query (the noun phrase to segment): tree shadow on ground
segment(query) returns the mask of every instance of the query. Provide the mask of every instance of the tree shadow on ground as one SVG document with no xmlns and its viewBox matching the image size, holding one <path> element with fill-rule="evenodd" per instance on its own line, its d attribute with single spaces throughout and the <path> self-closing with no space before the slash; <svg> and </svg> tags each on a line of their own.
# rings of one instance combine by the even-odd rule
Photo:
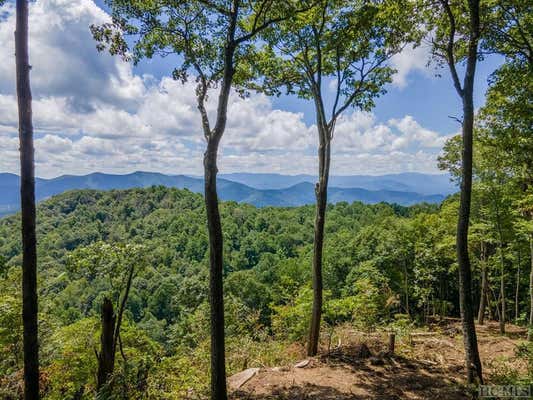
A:
<svg viewBox="0 0 533 400">
<path fill-rule="evenodd" d="M 464 387 L 449 378 L 444 370 L 429 366 L 424 363 L 399 357 L 395 357 L 385 361 L 380 368 L 373 368 L 369 363 L 337 364 L 328 364 L 334 373 L 336 369 L 348 368 L 353 371 L 353 388 L 351 392 L 347 393 L 336 388 L 334 381 L 329 387 L 327 382 L 284 385 L 276 385 L 274 381 L 267 393 L 260 388 L 235 392 L 231 397 L 232 400 L 361 400 L 400 400 L 417 399 L 440 400 L 465 400 L 471 398 Z"/>
</svg>

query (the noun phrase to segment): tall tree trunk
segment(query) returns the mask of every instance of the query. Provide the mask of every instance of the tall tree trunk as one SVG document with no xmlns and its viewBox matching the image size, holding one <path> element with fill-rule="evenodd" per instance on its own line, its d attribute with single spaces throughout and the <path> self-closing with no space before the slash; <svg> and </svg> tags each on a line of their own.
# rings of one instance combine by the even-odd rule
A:
<svg viewBox="0 0 533 400">
<path fill-rule="evenodd" d="M 35 182 L 33 130 L 32 121 L 32 100 L 30 82 L 30 72 L 28 42 L 28 0 L 16 0 L 16 29 L 15 36 L 16 58 L 16 73 L 18 106 L 19 128 L 21 175 L 21 216 L 23 259 L 22 263 L 23 325 L 24 360 L 24 399 L 29 400 L 39 399 L 38 321 L 37 270 L 36 237 Z"/>
<path fill-rule="evenodd" d="M 482 383 L 482 369 L 477 342 L 474 320 L 471 267 L 468 249 L 468 234 L 470 218 L 472 183 L 473 143 L 474 111 L 473 96 L 475 73 L 478 55 L 478 46 L 480 27 L 479 0 L 468 0 L 469 22 L 469 31 L 468 50 L 466 60 L 466 69 L 462 86 L 457 73 L 454 47 L 455 43 L 456 20 L 448 0 L 440 0 L 448 18 L 450 25 L 449 38 L 446 50 L 447 56 L 447 62 L 451 73 L 454 86 L 462 101 L 463 111 L 462 134 L 462 171 L 459 212 L 456 241 L 459 272 L 459 299 L 465 351 L 465 360 L 468 383 L 473 383 L 477 380 Z"/>
<path fill-rule="evenodd" d="M 500 271 L 500 288 L 499 305 L 500 309 L 499 316 L 499 326 L 500 334 L 505 334 L 506 310 L 505 281 L 504 279 L 505 267 L 504 242 L 503 232 L 501 222 L 501 216 L 499 206 L 497 200 L 495 199 L 496 220 L 499 239 Z"/>
<path fill-rule="evenodd" d="M 505 284 L 504 277 L 504 273 L 505 265 L 504 258 L 503 245 L 504 244 L 500 243 L 500 306 L 501 308 L 499 322 L 499 326 L 500 334 L 505 334 L 506 310 Z"/>
<path fill-rule="evenodd" d="M 486 262 L 485 251 L 485 247 L 482 241 L 481 248 L 481 261 L 482 265 L 481 280 L 480 302 L 479 306 L 478 315 L 478 324 L 483 326 L 484 321 L 486 305 L 488 297 L 488 272 Z"/>
<path fill-rule="evenodd" d="M 488 272 L 486 266 L 483 266 L 482 273 L 482 277 L 481 292 L 479 308 L 478 315 L 478 325 L 484 325 L 485 312 L 487 307 L 488 293 Z"/>
<path fill-rule="evenodd" d="M 215 126 L 211 130 L 205 104 L 209 85 L 202 74 L 200 84 L 197 94 L 198 106 L 201 116 L 204 135 L 207 141 L 207 146 L 204 156 L 204 192 L 209 242 L 210 266 L 210 290 L 209 294 L 210 308 L 211 354 L 211 400 L 227 400 L 227 393 L 225 359 L 225 337 L 223 275 L 223 235 L 219 207 L 217 189 L 217 177 L 218 169 L 217 165 L 218 147 L 226 126 L 229 97 L 235 71 L 234 62 L 234 56 L 237 44 L 234 39 L 237 26 L 238 10 L 238 3 L 234 3 L 229 25 L 224 57 L 224 69 L 219 91 Z"/>
<path fill-rule="evenodd" d="M 518 252 L 518 260 L 516 280 L 515 297 L 514 306 L 515 304 L 515 323 L 516 323 L 519 317 L 519 296 L 520 282 L 521 262 L 521 252 L 519 247 Z"/>
<path fill-rule="evenodd" d="M 101 309 L 101 318 L 102 330 L 100 338 L 100 351 L 97 355 L 98 362 L 97 383 L 97 390 L 100 390 L 107 382 L 114 370 L 115 358 L 115 351 L 114 346 L 115 340 L 114 336 L 116 323 L 116 318 L 111 300 L 105 297 Z"/>
<path fill-rule="evenodd" d="M 406 313 L 410 318 L 409 299 L 408 277 L 407 268 L 407 261 L 404 259 L 403 265 L 404 269 L 404 281 L 405 301 L 405 309 Z"/>
<path fill-rule="evenodd" d="M 490 294 L 489 292 L 491 291 L 490 286 L 488 286 L 488 290 L 486 298 L 486 305 L 488 317 L 489 320 L 494 320 L 494 315 L 490 300 Z"/>
<path fill-rule="evenodd" d="M 211 327 L 211 399 L 216 400 L 225 400 L 227 396 L 226 382 L 225 355 L 224 312 L 223 283 L 223 239 L 221 222 L 219 210 L 216 181 L 217 177 L 217 153 L 218 141 L 214 139 L 209 139 L 204 158 L 205 188 L 205 199 L 209 237 L 210 251 L 210 285 Z"/>
<path fill-rule="evenodd" d="M 327 127 L 320 123 L 319 126 L 319 132 L 320 140 L 318 152 L 319 160 L 319 178 L 315 187 L 316 207 L 314 234 L 313 261 L 312 269 L 313 277 L 313 302 L 309 338 L 307 352 L 309 357 L 317 355 L 320 331 L 323 297 L 322 265 L 323 257 L 323 250 L 324 234 L 327 200 L 327 194 L 331 153 L 330 147 L 331 139 L 330 133 Z"/>
<path fill-rule="evenodd" d="M 477 379 L 482 383 L 482 368 L 478 348 L 474 320 L 472 288 L 471 268 L 468 250 L 468 235 L 471 201 L 472 175 L 473 121 L 474 117 L 473 96 L 473 88 L 465 89 L 463 104 L 464 119 L 463 124 L 463 145 L 462 168 L 462 177 L 459 214 L 457 229 L 457 254 L 459 266 L 459 280 L 460 310 L 462 321 L 467 377 L 468 383 L 473 383 Z"/>
<path fill-rule="evenodd" d="M 533 235 L 529 235 L 529 251 L 531 259 L 531 268 L 529 272 L 529 328 L 527 332 L 527 339 L 532 342 L 533 338 Z"/>
</svg>

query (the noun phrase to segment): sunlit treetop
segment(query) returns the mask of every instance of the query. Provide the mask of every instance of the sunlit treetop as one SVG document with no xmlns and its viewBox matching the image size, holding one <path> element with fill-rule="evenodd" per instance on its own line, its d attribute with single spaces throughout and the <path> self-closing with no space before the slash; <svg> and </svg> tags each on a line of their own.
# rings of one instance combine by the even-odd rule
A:
<svg viewBox="0 0 533 400">
<path fill-rule="evenodd" d="M 417 31 L 412 29 L 415 17 L 412 12 L 412 1 L 364 1 L 322 0 L 310 10 L 292 16 L 288 19 L 275 24 L 261 34 L 264 44 L 253 61 L 260 72 L 258 77 L 260 85 L 268 94 L 279 94 L 283 92 L 294 94 L 306 99 L 316 98 L 326 82 L 326 77 L 335 81 L 329 85 L 335 96 L 330 115 L 332 121 L 346 109 L 355 106 L 366 111 L 374 106 L 373 99 L 383 92 L 383 85 L 391 80 L 394 71 L 386 64 L 390 57 L 400 51 L 408 41 L 417 42 Z"/>
<path fill-rule="evenodd" d="M 250 74 L 242 60 L 250 56 L 254 51 L 253 38 L 272 23 L 283 19 L 292 13 L 309 7 L 306 1 L 284 0 L 241 1 L 237 0 L 199 0 L 193 1 L 185 0 L 105 0 L 111 11 L 112 22 L 90 27 L 100 50 L 108 49 L 111 53 L 137 62 L 143 58 L 151 58 L 155 56 L 179 55 L 180 60 L 173 72 L 174 78 L 184 82 L 191 76 L 204 79 L 211 88 L 223 78 L 224 68 L 227 57 L 231 57 L 234 68 L 233 84 L 237 87 L 245 87 L 250 78 Z"/>
<path fill-rule="evenodd" d="M 533 2 L 525 0 L 487 0 L 491 11 L 489 20 L 485 25 L 483 47 L 484 52 L 503 54 L 510 61 L 514 63 L 525 64 L 529 64 L 529 68 L 532 68 L 533 62 Z"/>
</svg>

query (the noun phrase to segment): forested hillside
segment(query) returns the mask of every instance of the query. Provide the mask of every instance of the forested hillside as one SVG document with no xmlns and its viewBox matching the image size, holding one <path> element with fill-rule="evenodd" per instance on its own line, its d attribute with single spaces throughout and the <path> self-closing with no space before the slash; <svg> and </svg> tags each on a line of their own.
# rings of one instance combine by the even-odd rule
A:
<svg viewBox="0 0 533 400">
<path fill-rule="evenodd" d="M 130 398 L 143 394 L 153 398 L 173 398 L 192 389 L 201 394 L 206 389 L 209 340 L 208 273 L 208 247 L 202 196 L 183 190 L 154 187 L 121 191 L 71 191 L 44 202 L 38 208 L 38 233 L 40 316 L 45 399 L 84 398 L 94 392 L 101 304 L 106 296 L 117 303 L 126 286 L 128 271 L 133 267 L 134 274 L 124 316 L 121 351 L 125 361 L 119 373 Z M 420 322 L 431 316 L 458 316 L 454 236 L 457 200 L 452 196 L 441 207 L 426 205 L 407 207 L 384 204 L 341 203 L 328 206 L 327 238 L 324 257 L 325 301 L 325 327 L 349 322 L 364 331 L 383 325 L 409 324 L 407 314 Z M 267 362 L 275 365 L 290 356 L 289 344 L 305 342 L 312 298 L 309 267 L 312 253 L 313 207 L 285 208 L 261 208 L 229 202 L 221 205 L 225 234 L 225 278 L 227 322 L 228 364 L 230 372 Z M 21 369 L 20 275 L 19 214 L 0 220 L 0 306 L 1 310 L 0 350 L 5 356 L 0 364 L 2 396 L 16 395 Z M 524 277 L 519 290 L 526 292 L 527 283 Z M 520 310 L 525 312 L 527 304 L 520 304 Z"/>
<path fill-rule="evenodd" d="M 0 66 L 0 215 L 13 214 L 0 219 L 0 400 L 351 400 L 464 400 L 474 398 L 533 396 L 533 2 L 521 0 L 187 0 L 0 0 L 0 52 L 7 61 Z M 192 175 L 130 172 L 141 169 Z M 439 169 L 446 175 L 423 175 Z"/>
<path fill-rule="evenodd" d="M 135 272 L 127 304 L 122 338 L 128 378 L 124 383 L 130 392 L 143 391 L 165 398 L 165 391 L 181 393 L 189 387 L 204 388 L 208 354 L 208 247 L 202 196 L 187 191 L 153 187 L 123 191 L 72 191 L 43 202 L 38 209 L 39 270 L 41 337 L 47 399 L 69 398 L 79 391 L 92 392 L 94 388 L 101 302 L 107 296 L 117 301 L 124 289 L 127 272 L 132 266 Z M 421 316 L 436 312 L 457 313 L 453 266 L 453 199 L 438 211 L 436 206 L 417 206 L 409 208 L 384 204 L 372 205 L 342 203 L 329 207 L 328 236 L 325 256 L 326 324 L 351 321 L 366 328 L 394 320 L 394 315 L 409 312 Z M 225 281 L 228 319 L 226 328 L 230 350 L 229 366 L 233 372 L 243 367 L 243 356 L 252 362 L 255 352 L 270 353 L 273 359 L 285 357 L 270 348 L 304 340 L 308 322 L 311 297 L 309 281 L 312 246 L 313 207 L 259 209 L 251 206 L 225 202 L 221 208 L 225 227 Z M 21 328 L 18 316 L 21 298 L 19 290 L 21 252 L 18 234 L 20 219 L 18 215 L 0 220 L 0 251 L 2 327 L 10 327 L 0 331 L 1 352 L 6 355 L 0 365 L 4 397 L 17 385 L 21 363 Z"/>
</svg>

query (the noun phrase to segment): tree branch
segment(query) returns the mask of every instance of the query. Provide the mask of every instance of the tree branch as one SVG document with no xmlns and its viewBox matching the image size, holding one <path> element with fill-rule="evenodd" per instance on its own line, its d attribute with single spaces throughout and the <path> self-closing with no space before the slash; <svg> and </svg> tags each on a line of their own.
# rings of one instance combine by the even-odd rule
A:
<svg viewBox="0 0 533 400">
<path fill-rule="evenodd" d="M 123 315 L 129 294 L 132 282 L 134 271 L 134 266 L 132 265 L 130 269 L 125 290 L 124 294 L 122 298 L 117 317 L 117 321 L 115 330 L 114 334 L 113 353 L 116 351 L 116 347 L 117 343 L 120 333 L 120 331 Z"/>
<path fill-rule="evenodd" d="M 446 50 L 446 60 L 448 64 L 455 88 L 461 98 L 463 97 L 463 89 L 460 82 L 455 63 L 454 48 L 456 25 L 455 17 L 452 11 L 448 0 L 439 0 L 447 15 L 450 23 L 450 28 Z"/>
</svg>

